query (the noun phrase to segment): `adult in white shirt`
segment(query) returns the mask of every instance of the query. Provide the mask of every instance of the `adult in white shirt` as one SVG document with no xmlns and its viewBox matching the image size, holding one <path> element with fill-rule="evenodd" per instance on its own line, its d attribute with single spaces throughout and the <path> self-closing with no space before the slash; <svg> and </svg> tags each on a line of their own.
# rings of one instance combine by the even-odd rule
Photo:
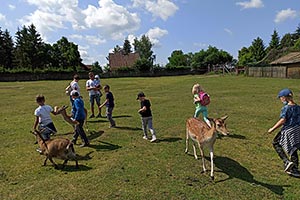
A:
<svg viewBox="0 0 300 200">
<path fill-rule="evenodd" d="M 99 108 L 100 104 L 100 91 L 98 86 L 97 88 L 97 80 L 96 82 L 94 74 L 93 72 L 89 72 L 89 80 L 87 80 L 86 85 L 86 89 L 89 93 L 89 97 L 91 113 L 90 118 L 91 118 L 95 117 L 94 108 L 95 100 L 98 107 L 98 113 L 97 117 L 101 117 L 101 109 Z"/>
</svg>

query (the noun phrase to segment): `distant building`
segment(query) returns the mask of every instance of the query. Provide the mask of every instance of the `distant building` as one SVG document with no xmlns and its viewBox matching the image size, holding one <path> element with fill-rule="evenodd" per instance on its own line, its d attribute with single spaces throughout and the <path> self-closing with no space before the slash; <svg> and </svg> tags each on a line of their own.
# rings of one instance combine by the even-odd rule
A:
<svg viewBox="0 0 300 200">
<path fill-rule="evenodd" d="M 267 77 L 288 78 L 300 78 L 300 52 L 292 52 L 288 54 L 277 59 L 270 63 L 270 66 L 264 67 L 249 67 L 248 75 L 250 76 L 259 77 Z"/>
<path fill-rule="evenodd" d="M 119 52 L 113 53 L 109 53 L 108 60 L 109 60 L 109 64 L 110 68 L 112 71 L 117 69 L 121 67 L 132 67 L 136 61 L 140 58 L 139 53 L 133 53 L 125 54 L 121 51 Z"/>
<path fill-rule="evenodd" d="M 82 70 L 89 71 L 91 70 L 93 66 L 91 65 L 86 65 L 82 63 L 81 62 L 80 66 Z"/>
</svg>

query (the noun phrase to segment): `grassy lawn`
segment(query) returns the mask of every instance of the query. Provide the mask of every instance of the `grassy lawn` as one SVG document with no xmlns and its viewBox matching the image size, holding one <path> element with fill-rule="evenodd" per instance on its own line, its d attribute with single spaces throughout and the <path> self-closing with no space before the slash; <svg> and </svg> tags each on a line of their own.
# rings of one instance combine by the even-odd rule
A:
<svg viewBox="0 0 300 200">
<path fill-rule="evenodd" d="M 75 169 L 75 163 L 70 161 L 65 169 L 55 170 L 49 161 L 47 166 L 42 166 L 44 158 L 35 151 L 34 138 L 30 133 L 34 120 L 33 112 L 36 107 L 35 96 L 40 93 L 44 94 L 48 105 L 69 105 L 69 100 L 63 91 L 69 81 L 51 81 L 0 83 L 0 92 L 1 96 L 0 107 L 1 118 L 0 123 L 0 199 L 58 199 L 87 199 L 245 199 L 298 199 L 300 194 L 300 181 L 284 173 L 282 163 L 274 150 L 271 143 L 275 134 L 269 135 L 265 132 L 278 120 L 281 104 L 276 98 L 278 91 L 283 88 L 288 87 L 294 91 L 296 102 L 299 102 L 299 80 L 255 78 L 229 76 L 178 76 L 178 77 L 102 79 L 102 84 L 109 84 L 114 95 L 116 105 L 113 115 L 118 127 L 110 130 L 108 121 L 104 118 L 89 119 L 87 133 L 92 146 L 84 148 L 74 147 L 79 157 L 79 169 Z M 218 117 L 228 114 L 227 126 L 231 133 L 230 137 L 221 137 L 217 139 L 215 146 L 215 182 L 210 181 L 209 173 L 202 174 L 201 160 L 194 160 L 191 145 L 187 156 L 184 152 L 185 148 L 185 120 L 195 112 L 190 89 L 196 81 L 200 83 L 211 96 L 211 103 L 208 108 L 210 117 Z M 139 103 L 136 99 L 136 94 L 143 90 L 152 103 L 153 119 L 159 142 L 151 143 L 142 139 L 141 121 L 138 113 Z M 63 121 L 60 115 L 51 117 L 59 132 L 55 137 L 71 138 L 72 127 Z M 81 92 L 84 98 L 86 108 L 89 110 L 88 97 L 85 87 L 85 80 L 80 80 Z M 209 158 L 206 150 L 207 166 L 209 168 Z M 60 165 L 62 160 L 55 159 Z"/>
</svg>

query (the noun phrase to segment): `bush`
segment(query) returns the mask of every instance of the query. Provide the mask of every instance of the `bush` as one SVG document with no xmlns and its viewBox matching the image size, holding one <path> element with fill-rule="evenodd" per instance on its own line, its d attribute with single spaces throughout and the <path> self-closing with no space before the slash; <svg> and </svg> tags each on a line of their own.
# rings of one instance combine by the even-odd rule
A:
<svg viewBox="0 0 300 200">
<path fill-rule="evenodd" d="M 134 65 L 133 67 L 141 72 L 149 72 L 152 68 L 153 65 L 152 62 L 144 58 L 137 60 Z"/>
</svg>

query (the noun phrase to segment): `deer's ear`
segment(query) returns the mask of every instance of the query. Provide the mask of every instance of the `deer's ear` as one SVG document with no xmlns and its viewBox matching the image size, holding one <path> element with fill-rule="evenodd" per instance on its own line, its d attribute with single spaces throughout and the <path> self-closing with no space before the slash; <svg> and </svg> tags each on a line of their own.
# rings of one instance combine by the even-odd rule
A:
<svg viewBox="0 0 300 200">
<path fill-rule="evenodd" d="M 226 115 L 220 118 L 223 120 L 226 120 L 228 117 L 228 115 Z"/>
</svg>

